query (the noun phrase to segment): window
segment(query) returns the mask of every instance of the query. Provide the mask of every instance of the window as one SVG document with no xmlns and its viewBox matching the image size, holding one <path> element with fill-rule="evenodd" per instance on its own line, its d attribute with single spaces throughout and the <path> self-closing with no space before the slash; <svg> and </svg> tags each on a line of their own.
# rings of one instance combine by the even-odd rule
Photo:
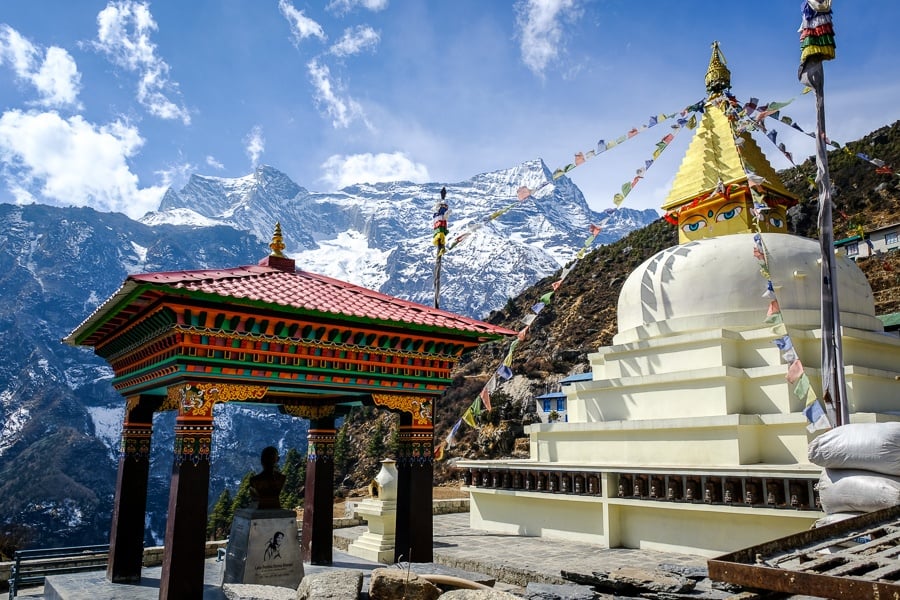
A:
<svg viewBox="0 0 900 600">
<path fill-rule="evenodd" d="M 550 407 L 551 404 L 550 399 L 543 399 L 542 403 L 542 407 L 544 412 L 550 412 L 551 408 Z"/>
<path fill-rule="evenodd" d="M 857 241 L 846 246 L 846 252 L 847 256 L 857 256 L 859 253 L 859 246 Z"/>
<path fill-rule="evenodd" d="M 894 244 L 898 244 L 898 232 L 890 232 L 885 234 L 885 242 L 887 245 Z"/>
<path fill-rule="evenodd" d="M 566 399 L 564 398 L 559 398 L 556 402 L 556 410 L 560 412 L 565 411 L 566 409 Z"/>
</svg>

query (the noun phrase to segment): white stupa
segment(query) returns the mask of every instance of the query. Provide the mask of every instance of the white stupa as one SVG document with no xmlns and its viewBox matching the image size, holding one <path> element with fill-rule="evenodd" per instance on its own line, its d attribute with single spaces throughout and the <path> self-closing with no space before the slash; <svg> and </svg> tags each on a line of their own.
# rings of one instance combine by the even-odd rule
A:
<svg viewBox="0 0 900 600">
<path fill-rule="evenodd" d="M 813 391 L 821 389 L 820 251 L 818 242 L 787 234 L 785 210 L 796 202 L 749 135 L 735 131 L 729 101 L 730 75 L 715 45 L 706 80 L 710 94 L 703 116 L 663 208 L 678 224 L 681 243 L 648 259 L 633 272 L 622 287 L 618 305 L 618 332 L 612 344 L 590 355 L 591 373 L 564 381 L 569 422 L 529 425 L 529 460 L 459 461 L 471 499 L 471 527 L 504 533 L 573 539 L 619 547 L 659 549 L 712 556 L 808 529 L 822 514 L 814 487 L 821 470 L 807 461 L 807 444 L 813 436 L 803 411 Z M 851 422 L 900 420 L 900 339 L 884 335 L 868 282 L 854 262 L 838 256 L 838 293 L 842 325 L 843 355 Z M 784 351 L 773 342 L 788 336 L 800 361 L 793 364 L 790 383 Z M 811 391 L 798 390 L 798 368 Z M 765 252 L 755 254 L 757 231 Z M 750 216 L 765 203 L 761 221 Z M 773 289 L 763 297 L 769 281 Z"/>
</svg>

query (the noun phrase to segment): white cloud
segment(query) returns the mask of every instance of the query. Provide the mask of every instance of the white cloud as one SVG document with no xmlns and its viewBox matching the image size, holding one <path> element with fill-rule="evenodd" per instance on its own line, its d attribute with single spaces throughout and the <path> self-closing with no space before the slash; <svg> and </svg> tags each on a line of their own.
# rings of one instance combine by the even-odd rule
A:
<svg viewBox="0 0 900 600">
<path fill-rule="evenodd" d="M 64 49 L 52 46 L 47 49 L 42 61 L 39 57 L 41 51 L 14 29 L 5 24 L 0 26 L 0 65 L 9 62 L 18 79 L 28 82 L 35 87 L 40 97 L 36 104 L 49 108 L 70 106 L 79 109 L 78 96 L 81 77 L 74 60 Z"/>
<path fill-rule="evenodd" d="M 279 0 L 278 6 L 282 14 L 288 22 L 296 42 L 298 43 L 311 36 L 316 37 L 324 42 L 327 38 L 322 26 L 314 20 L 305 16 L 303 11 L 297 9 L 287 0 Z"/>
<path fill-rule="evenodd" d="M 375 12 L 383 10 L 388 7 L 388 0 L 332 0 L 327 6 L 327 10 L 339 13 L 343 13 L 348 12 L 357 6 Z"/>
<path fill-rule="evenodd" d="M 337 189 L 358 183 L 372 183 L 390 181 L 401 181 L 425 182 L 430 180 L 427 166 L 415 162 L 402 152 L 372 154 L 368 153 L 352 155 L 332 155 L 321 166 L 323 173 L 321 179 Z"/>
<path fill-rule="evenodd" d="M 167 168 L 155 172 L 156 175 L 160 177 L 160 183 L 162 187 L 171 187 L 174 185 L 180 185 L 187 181 L 193 173 L 197 172 L 196 166 L 188 162 L 184 163 L 171 165 Z"/>
<path fill-rule="evenodd" d="M 332 80 L 330 70 L 327 65 L 321 64 L 316 60 L 312 60 L 307 65 L 311 80 L 316 90 L 316 101 L 323 106 L 325 111 L 332 119 L 333 128 L 348 127 L 356 118 L 365 121 L 365 114 L 360 104 L 350 96 L 342 96 L 342 90 L 339 82 Z"/>
<path fill-rule="evenodd" d="M 123 212 L 135 219 L 156 208 L 165 190 L 163 186 L 140 188 L 137 176 L 128 168 L 127 159 L 136 154 L 144 142 L 136 128 L 121 121 L 97 127 L 76 115 L 64 120 L 57 112 L 44 112 L 11 110 L 0 116 L 0 161 L 3 165 L 2 175 L 19 202 L 33 201 L 36 194 L 43 202 L 63 206 L 90 206 L 98 210 Z"/>
<path fill-rule="evenodd" d="M 224 169 L 224 164 L 211 155 L 208 155 L 205 160 L 206 164 L 211 167 L 215 169 L 220 170 Z"/>
<path fill-rule="evenodd" d="M 179 119 L 186 125 L 190 124 L 190 115 L 188 109 L 170 99 L 170 95 L 178 96 L 178 84 L 169 79 L 169 65 L 156 54 L 156 47 L 149 37 L 158 28 L 147 3 L 123 0 L 109 3 L 97 16 L 98 28 L 97 41 L 93 42 L 93 47 L 102 52 L 115 65 L 139 75 L 137 99 L 154 116 L 168 120 Z"/>
<path fill-rule="evenodd" d="M 580 13 L 576 0 L 522 0 L 516 4 L 516 24 L 519 30 L 521 57 L 526 66 L 536 75 L 541 76 L 551 61 L 558 57 L 563 35 L 563 30 L 560 20 L 564 18 L 575 19 Z"/>
<path fill-rule="evenodd" d="M 251 161 L 251 165 L 254 169 L 259 163 L 259 159 L 265 150 L 265 140 L 263 136 L 261 127 L 256 125 L 252 129 L 244 139 L 245 147 L 245 153 Z"/>
<path fill-rule="evenodd" d="M 339 56 L 348 56 L 357 54 L 367 49 L 376 47 L 380 41 L 380 35 L 372 28 L 366 25 L 361 25 L 354 28 L 347 28 L 339 41 L 330 48 L 329 52 L 334 55 Z"/>
</svg>

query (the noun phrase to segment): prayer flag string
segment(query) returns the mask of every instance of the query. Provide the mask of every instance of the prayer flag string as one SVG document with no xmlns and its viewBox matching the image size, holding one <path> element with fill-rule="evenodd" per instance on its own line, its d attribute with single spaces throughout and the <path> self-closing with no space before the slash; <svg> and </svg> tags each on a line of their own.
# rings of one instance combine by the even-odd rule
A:
<svg viewBox="0 0 900 600">
<path fill-rule="evenodd" d="M 748 184 L 753 206 L 751 210 L 755 232 L 753 236 L 754 244 L 753 253 L 759 264 L 759 272 L 766 281 L 766 285 L 761 297 L 769 302 L 764 322 L 772 326 L 772 333 L 779 337 L 772 341 L 778 347 L 782 359 L 788 366 L 786 378 L 792 394 L 803 402 L 804 407 L 802 411 L 808 422 L 807 429 L 812 433 L 818 430 L 830 428 L 835 422 L 834 416 L 827 414 L 818 396 L 813 390 L 787 329 L 776 293 L 776 286 L 771 277 L 770 254 L 765 244 L 760 224 L 770 207 L 761 190 L 762 179 L 748 168 L 742 154 L 742 145 L 739 141 L 739 132 L 735 130 L 735 145 L 748 178 Z"/>
</svg>

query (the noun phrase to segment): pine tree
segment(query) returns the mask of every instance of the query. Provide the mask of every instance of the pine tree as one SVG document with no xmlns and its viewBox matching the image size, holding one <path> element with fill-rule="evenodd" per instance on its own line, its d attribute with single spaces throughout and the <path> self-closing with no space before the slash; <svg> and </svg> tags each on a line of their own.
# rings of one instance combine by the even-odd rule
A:
<svg viewBox="0 0 900 600">
<path fill-rule="evenodd" d="M 251 471 L 246 474 L 242 479 L 237 491 L 234 496 L 231 506 L 231 514 L 232 516 L 240 509 L 248 507 L 252 500 L 250 492 L 250 478 L 255 474 Z"/>
<path fill-rule="evenodd" d="M 349 434 L 349 424 L 346 419 L 338 431 L 336 436 L 334 450 L 335 477 L 340 481 L 346 473 L 347 467 L 350 461 Z"/>
<path fill-rule="evenodd" d="M 229 535 L 233 517 L 232 506 L 233 499 L 228 488 L 225 488 L 220 495 L 213 507 L 208 520 L 206 533 L 208 540 L 218 540 L 223 539 Z"/>
<path fill-rule="evenodd" d="M 391 432 L 387 448 L 389 457 L 396 459 L 398 458 L 400 446 L 399 435 L 399 421 L 391 424 Z"/>
<path fill-rule="evenodd" d="M 377 419 L 370 435 L 370 438 L 367 447 L 367 455 L 368 457 L 380 460 L 384 457 L 385 450 L 384 429 L 383 421 L 381 419 Z"/>
<path fill-rule="evenodd" d="M 282 507 L 290 509 L 300 505 L 303 495 L 303 491 L 305 480 L 306 458 L 298 452 L 294 447 L 287 451 L 284 461 L 282 472 L 285 476 L 285 483 L 279 498 Z"/>
</svg>

